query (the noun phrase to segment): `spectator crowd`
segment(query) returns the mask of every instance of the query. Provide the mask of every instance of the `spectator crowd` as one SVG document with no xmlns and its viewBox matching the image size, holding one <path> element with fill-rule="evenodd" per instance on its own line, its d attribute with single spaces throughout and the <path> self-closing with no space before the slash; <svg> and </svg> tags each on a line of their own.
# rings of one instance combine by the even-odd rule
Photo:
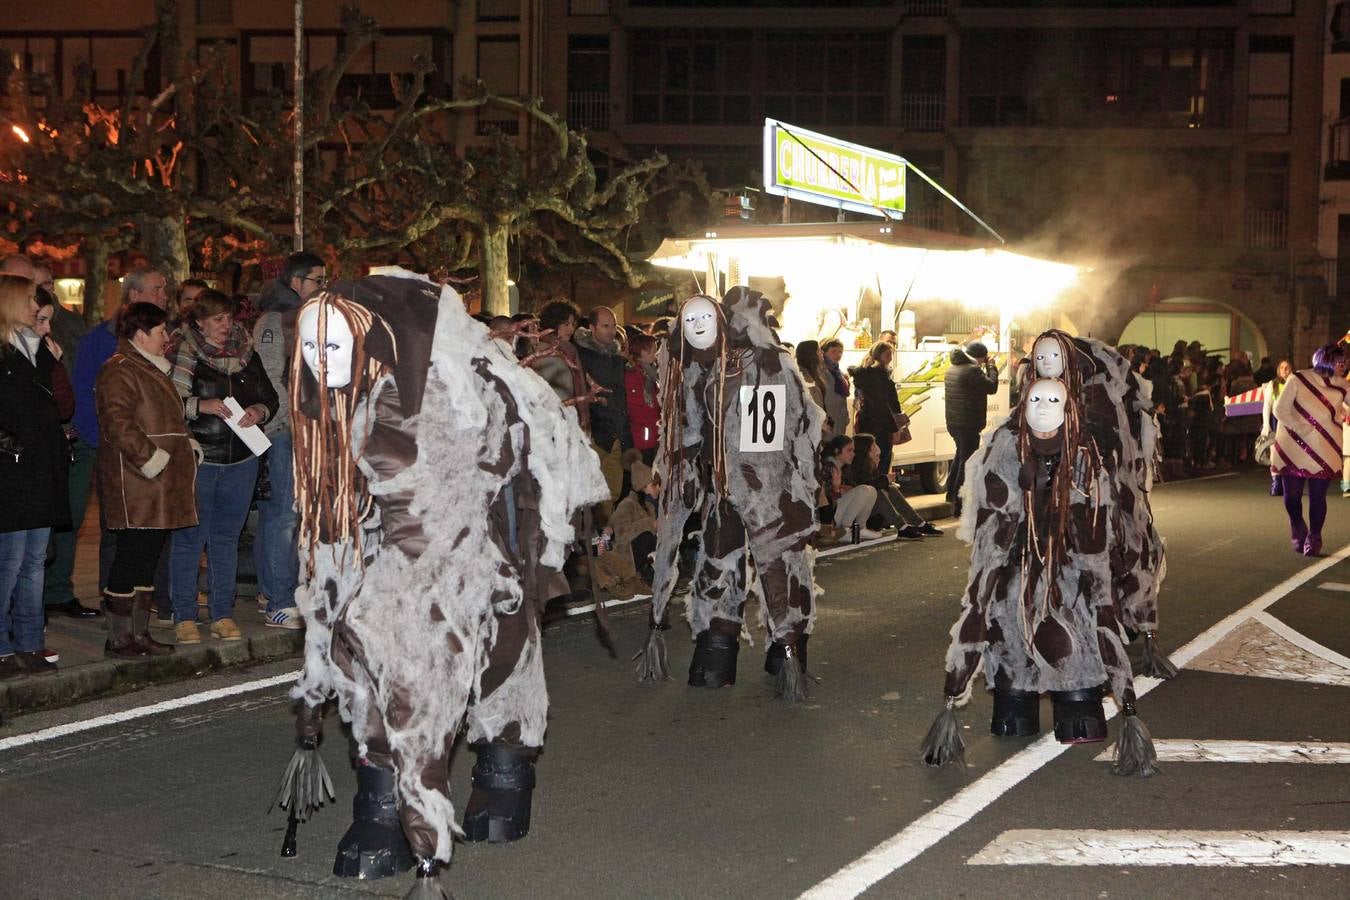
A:
<svg viewBox="0 0 1350 900">
<path fill-rule="evenodd" d="M 250 556 L 265 625 L 289 630 L 304 627 L 295 600 L 298 577 L 291 438 L 286 398 L 298 307 L 328 284 L 322 259 L 298 252 L 254 302 L 188 279 L 171 294 L 165 273 L 143 267 L 122 279 L 122 302 L 116 316 L 91 328 L 55 300 L 51 271 L 19 255 L 0 263 L 0 533 L 0 681 L 55 672 L 59 657 L 44 647 L 44 623 L 52 616 L 107 619 L 106 656 L 123 659 L 163 655 L 204 640 L 240 641 L 235 615 L 241 549 L 251 511 L 257 509 Z M 662 408 L 656 357 L 675 323 L 667 317 L 642 327 L 621 325 L 614 311 L 557 301 L 530 315 L 480 317 L 505 347 L 575 407 L 611 490 L 611 501 L 592 510 L 572 566 L 613 597 L 634 596 L 650 588 L 660 477 L 654 466 Z M 894 332 L 883 332 L 858 365 L 847 368 L 839 339 L 804 340 L 793 348 L 808 393 L 825 414 L 818 461 L 820 543 L 936 537 L 943 533 L 914 510 L 894 476 L 893 449 L 911 438 L 892 373 L 897 351 Z M 1119 348 L 1152 388 L 1169 475 L 1249 462 L 1272 425 L 1269 412 L 1292 370 L 1264 358 L 1255 371 L 1245 353 L 1236 350 L 1226 365 L 1197 344 L 1178 341 L 1169 355 L 1144 347 Z M 959 510 L 964 461 L 976 450 L 1000 376 L 985 345 L 973 342 L 952 349 L 944 381 L 946 427 L 957 449 L 946 484 L 947 499 Z M 97 491 L 99 607 L 82 604 L 74 592 L 75 540 Z M 1226 419 L 1224 397 L 1261 388 L 1265 414 Z M 243 435 L 259 428 L 270 446 L 259 456 Z"/>
</svg>

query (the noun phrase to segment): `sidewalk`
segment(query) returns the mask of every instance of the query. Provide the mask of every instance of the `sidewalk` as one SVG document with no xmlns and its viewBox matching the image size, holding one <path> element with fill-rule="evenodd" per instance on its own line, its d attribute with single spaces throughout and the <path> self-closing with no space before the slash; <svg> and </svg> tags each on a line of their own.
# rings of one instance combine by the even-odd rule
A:
<svg viewBox="0 0 1350 900">
<path fill-rule="evenodd" d="M 297 657 L 302 653 L 304 632 L 267 627 L 253 597 L 241 591 L 235 605 L 235 620 L 243 634 L 241 641 L 225 642 L 210 638 L 207 628 L 202 625 L 203 643 L 178 649 L 174 655 L 136 660 L 109 660 L 102 655 L 106 635 L 103 620 L 75 620 L 59 614 L 51 618 L 46 635 L 45 647 L 60 654 L 58 673 L 50 676 L 32 677 L 0 685 L 0 717 L 70 704 L 100 696 L 126 692 L 154 683 L 187 679 L 220 669 L 288 657 Z M 96 502 L 93 498 L 79 537 L 74 581 L 77 598 L 90 607 L 98 604 L 97 579 L 98 519 Z M 908 496 L 918 515 L 935 520 L 950 516 L 952 510 L 942 494 Z M 579 599 L 560 607 L 550 607 L 544 618 L 547 624 L 589 611 L 589 600 Z M 172 630 L 152 628 L 152 635 L 163 642 L 172 642 Z M 847 552 L 843 545 L 834 552 Z"/>
</svg>

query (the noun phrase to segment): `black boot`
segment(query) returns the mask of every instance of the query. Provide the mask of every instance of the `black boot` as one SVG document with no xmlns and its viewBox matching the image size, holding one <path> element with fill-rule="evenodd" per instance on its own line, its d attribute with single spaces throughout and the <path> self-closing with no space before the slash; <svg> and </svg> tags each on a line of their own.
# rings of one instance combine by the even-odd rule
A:
<svg viewBox="0 0 1350 900">
<path fill-rule="evenodd" d="M 135 641 L 133 622 L 133 596 L 126 596 L 105 592 L 102 607 L 106 617 L 108 637 L 105 642 L 104 655 L 111 658 L 137 659 L 144 658 L 148 652 Z"/>
<path fill-rule="evenodd" d="M 697 635 L 695 650 L 691 661 L 688 682 L 689 686 L 718 688 L 735 684 L 739 637 L 738 633 L 725 633 L 711 629 Z"/>
<path fill-rule="evenodd" d="M 1013 690 L 1003 690 L 995 688 L 991 734 L 1001 737 L 1025 737 L 1039 734 L 1039 693 Z"/>
<path fill-rule="evenodd" d="M 780 670 L 786 654 L 786 643 L 775 641 L 770 644 L 767 652 L 764 667 L 767 673 L 776 676 Z M 802 672 L 807 672 L 807 646 L 810 635 L 803 633 L 795 643 L 796 654 L 799 660 Z"/>
<path fill-rule="evenodd" d="M 1060 743 L 1070 744 L 1100 742 L 1107 738 L 1107 728 L 1102 702 L 1102 692 L 1100 687 L 1073 691 L 1051 692 L 1055 718 L 1054 733 Z"/>
<path fill-rule="evenodd" d="M 340 842 L 333 869 L 334 875 L 369 880 L 393 876 L 414 866 L 416 861 L 403 830 L 398 813 L 395 788 L 396 776 L 394 770 L 373 765 L 367 762 L 356 765 L 357 791 L 353 801 L 353 822 Z"/>
<path fill-rule="evenodd" d="M 471 780 L 473 789 L 466 807 L 463 825 L 466 842 L 508 843 L 523 838 L 529 831 L 533 789 L 535 785 L 534 759 L 538 750 L 530 748 L 517 748 L 498 743 L 473 745 L 478 760 L 472 771 Z"/>
</svg>

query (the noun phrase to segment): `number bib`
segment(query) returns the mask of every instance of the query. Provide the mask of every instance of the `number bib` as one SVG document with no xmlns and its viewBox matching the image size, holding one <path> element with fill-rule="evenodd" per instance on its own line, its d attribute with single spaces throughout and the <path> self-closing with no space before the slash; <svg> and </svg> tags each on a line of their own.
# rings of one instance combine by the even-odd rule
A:
<svg viewBox="0 0 1350 900">
<path fill-rule="evenodd" d="M 746 386 L 740 387 L 739 400 L 740 424 L 739 446 L 740 452 L 760 452 L 781 451 L 783 447 L 783 420 L 786 410 L 786 385 L 762 385 L 758 387 Z"/>
</svg>

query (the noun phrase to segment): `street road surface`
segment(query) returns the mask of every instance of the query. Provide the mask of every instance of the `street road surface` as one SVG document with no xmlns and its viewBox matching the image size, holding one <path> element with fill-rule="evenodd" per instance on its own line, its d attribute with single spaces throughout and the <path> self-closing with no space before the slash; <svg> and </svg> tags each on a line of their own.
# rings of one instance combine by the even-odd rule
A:
<svg viewBox="0 0 1350 900">
<path fill-rule="evenodd" d="M 1243 475 L 1159 486 L 1153 506 L 1170 555 L 1159 640 L 1186 666 L 1176 680 L 1152 686 L 1138 704 L 1163 756 L 1163 774 L 1145 781 L 1110 776 L 1108 743 L 1062 749 L 1051 740 L 996 740 L 987 734 L 990 699 L 980 691 L 964 712 L 970 767 L 930 770 L 918 760 L 917 746 L 941 704 L 942 662 L 968 565 L 967 549 L 951 535 L 917 544 L 891 544 L 819 560 L 817 576 L 825 591 L 809 662 L 820 680 L 809 703 L 793 707 L 774 702 L 759 647 L 742 647 L 739 683 L 722 691 L 634 684 L 629 658 L 645 636 L 645 612 L 635 607 L 613 615 L 619 659 L 606 657 L 585 621 L 550 629 L 545 643 L 552 709 L 529 838 L 512 846 L 461 845 L 445 882 L 458 898 L 965 897 L 1349 897 L 1350 879 L 1350 502 L 1333 496 L 1323 561 L 1290 553 L 1281 507 L 1258 471 Z M 148 704 L 286 674 L 292 662 L 14 720 L 0 734 L 0 897 L 253 898 L 402 896 L 411 876 L 363 885 L 330 875 L 335 843 L 348 825 L 353 782 L 336 716 L 330 716 L 324 751 L 340 800 L 300 829 L 298 858 L 279 858 L 285 816 L 266 812 L 292 748 L 293 718 L 280 685 L 148 715 L 134 712 Z M 55 737 L 50 729 L 124 711 L 134 719 Z M 466 798 L 472 754 L 460 752 L 453 767 L 455 802 Z M 692 650 L 681 627 L 671 632 L 671 663 L 682 673 Z"/>
</svg>

